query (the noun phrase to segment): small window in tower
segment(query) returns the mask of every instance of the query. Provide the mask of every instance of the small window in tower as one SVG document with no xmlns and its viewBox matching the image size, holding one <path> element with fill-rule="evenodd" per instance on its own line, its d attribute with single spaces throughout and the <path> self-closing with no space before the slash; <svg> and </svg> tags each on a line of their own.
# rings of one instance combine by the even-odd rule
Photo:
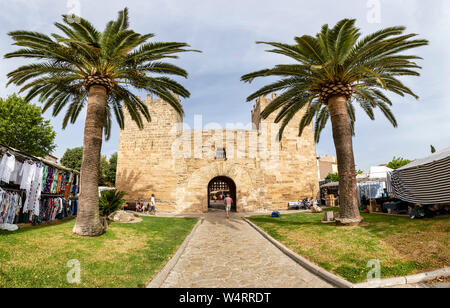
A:
<svg viewBox="0 0 450 308">
<path fill-rule="evenodd" d="M 226 152 L 225 148 L 217 148 L 216 151 L 216 159 L 226 159 Z"/>
</svg>

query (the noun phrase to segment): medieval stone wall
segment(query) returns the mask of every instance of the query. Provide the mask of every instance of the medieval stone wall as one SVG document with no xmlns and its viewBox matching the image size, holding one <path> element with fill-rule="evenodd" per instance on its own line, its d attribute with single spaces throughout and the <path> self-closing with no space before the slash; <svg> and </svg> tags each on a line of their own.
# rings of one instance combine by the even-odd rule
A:
<svg viewBox="0 0 450 308">
<path fill-rule="evenodd" d="M 125 129 L 121 131 L 119 143 L 117 168 L 116 183 L 116 187 L 121 190 L 128 192 L 126 198 L 134 200 L 139 199 L 144 199 L 149 200 L 153 192 L 165 197 L 160 200 L 161 206 L 166 207 L 173 207 L 173 202 L 177 185 L 177 176 L 175 172 L 175 160 L 172 158 L 171 151 L 172 144 L 179 134 L 177 124 L 182 120 L 177 114 L 167 103 L 160 99 L 153 100 L 149 94 L 146 101 L 153 120 L 149 123 L 145 123 L 145 128 L 141 131 L 131 119 L 128 113 L 125 112 Z"/>
<path fill-rule="evenodd" d="M 181 119 L 169 105 L 160 99 L 153 99 L 148 95 L 146 102 L 152 116 L 152 122 L 145 124 L 144 130 L 139 130 L 127 114 L 125 128 L 121 133 L 119 145 L 116 187 L 127 192 L 127 198 L 131 200 L 142 199 L 147 200 L 154 193 L 160 210 L 183 212 L 204 212 L 208 210 L 207 189 L 209 181 L 218 176 L 225 176 L 233 180 L 236 185 L 237 203 L 237 212 L 248 212 L 287 208 L 287 202 L 318 195 L 318 183 L 315 147 L 312 126 L 306 129 L 302 137 L 298 137 L 298 125 L 301 114 L 298 114 L 284 132 L 282 140 L 278 142 L 278 127 L 273 123 L 275 115 L 271 115 L 268 119 L 261 119 L 260 112 L 271 100 L 264 97 L 258 99 L 251 115 L 254 130 L 181 130 Z M 219 149 L 225 149 L 226 158 L 216 158 L 216 154 Z"/>
</svg>

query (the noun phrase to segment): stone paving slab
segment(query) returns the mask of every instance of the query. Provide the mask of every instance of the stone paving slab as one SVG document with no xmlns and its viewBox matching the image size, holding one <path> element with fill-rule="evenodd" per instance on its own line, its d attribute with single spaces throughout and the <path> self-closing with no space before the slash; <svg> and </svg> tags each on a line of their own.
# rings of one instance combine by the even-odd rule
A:
<svg viewBox="0 0 450 308">
<path fill-rule="evenodd" d="M 328 288 L 333 287 L 321 278 L 311 273 L 288 257 L 244 221 L 239 214 L 234 213 L 231 219 L 227 220 L 223 211 L 204 214 L 204 221 L 198 228 L 177 263 L 167 277 L 161 287 L 204 288 L 293 288 L 297 287 L 316 288 Z"/>
</svg>

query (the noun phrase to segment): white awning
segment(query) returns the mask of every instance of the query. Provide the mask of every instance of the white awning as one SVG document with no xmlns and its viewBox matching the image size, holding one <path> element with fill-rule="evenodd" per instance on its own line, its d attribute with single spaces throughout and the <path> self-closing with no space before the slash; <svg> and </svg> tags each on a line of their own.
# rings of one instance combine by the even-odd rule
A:
<svg viewBox="0 0 450 308">
<path fill-rule="evenodd" d="M 417 159 L 413 161 L 409 164 L 402 167 L 396 170 L 403 170 L 428 164 L 450 157 L 450 147 L 443 150 L 437 152 L 425 158 L 419 159 Z"/>
<path fill-rule="evenodd" d="M 449 148 L 422 159 L 418 159 L 407 165 L 392 172 L 388 181 L 388 189 L 396 198 L 413 203 L 426 204 L 439 204 L 450 203 L 450 148 Z"/>
</svg>

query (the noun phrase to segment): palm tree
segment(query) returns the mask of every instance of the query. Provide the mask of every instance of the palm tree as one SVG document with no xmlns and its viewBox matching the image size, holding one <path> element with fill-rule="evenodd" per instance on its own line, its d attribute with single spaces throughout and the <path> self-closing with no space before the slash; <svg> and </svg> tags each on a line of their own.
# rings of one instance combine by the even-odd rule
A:
<svg viewBox="0 0 450 308">
<path fill-rule="evenodd" d="M 305 112 L 299 124 L 299 135 L 315 120 L 315 141 L 319 142 L 320 135 L 330 118 L 338 162 L 340 210 L 337 224 L 348 225 L 359 224 L 362 220 L 358 208 L 356 197 L 356 176 L 352 140 L 354 133 L 355 112 L 354 103 L 358 104 L 373 121 L 374 119 L 374 108 L 378 108 L 396 128 L 397 122 L 389 107 L 393 103 L 385 92 L 391 92 L 402 96 L 409 95 L 418 98 L 398 77 L 405 76 L 419 76 L 417 69 L 421 68 L 413 61 L 421 58 L 417 56 L 404 54 L 407 50 L 428 44 L 428 40 L 414 39 L 417 34 L 403 34 L 406 27 L 392 27 L 381 30 L 360 39 L 360 30 L 355 27 L 355 19 L 344 19 L 331 29 L 328 25 L 324 25 L 319 33 L 314 37 L 306 35 L 296 38 L 293 45 L 274 42 L 257 42 L 275 47 L 270 52 L 287 56 L 294 60 L 295 64 L 278 65 L 273 68 L 261 70 L 242 76 L 241 81 L 252 82 L 256 77 L 275 76 L 283 78 L 260 89 L 248 97 L 248 101 L 276 91 L 284 92 L 276 98 L 262 111 L 261 116 L 266 119 L 271 113 L 277 111 L 276 123 L 281 122 L 279 134 L 280 138 L 286 126 L 298 111 Z"/>
<path fill-rule="evenodd" d="M 155 74 L 167 74 L 187 77 L 187 71 L 175 65 L 159 61 L 166 58 L 178 58 L 173 54 L 189 51 L 187 43 L 169 42 L 147 42 L 155 34 L 140 34 L 129 29 L 128 8 L 119 12 L 117 19 L 109 22 L 103 32 L 99 32 L 88 20 L 72 15 L 63 15 L 63 23 L 55 23 L 56 27 L 62 31 L 63 35 L 56 34 L 46 35 L 41 33 L 26 31 L 14 31 L 9 34 L 20 49 L 5 55 L 6 59 L 18 57 L 36 59 L 36 63 L 22 66 L 8 74 L 9 82 L 21 87 L 21 92 L 28 91 L 25 99 L 29 101 L 38 96 L 40 102 L 44 103 L 43 112 L 53 106 L 53 116 L 57 115 L 67 106 L 63 124 L 64 129 L 69 122 L 74 123 L 87 102 L 87 113 L 85 123 L 83 157 L 81 171 L 81 186 L 79 200 L 80 209 L 73 232 L 85 236 L 95 236 L 104 233 L 99 219 L 98 204 L 98 180 L 103 131 L 107 140 L 110 135 L 112 117 L 113 113 L 121 129 L 124 129 L 124 108 L 141 129 L 144 124 L 143 118 L 147 121 L 151 120 L 149 109 L 138 97 L 131 92 L 130 88 L 144 90 L 157 95 L 166 101 L 179 113 L 183 113 L 182 107 L 174 94 L 187 98 L 191 94 L 180 84 L 165 76 L 151 76 Z"/>
</svg>

